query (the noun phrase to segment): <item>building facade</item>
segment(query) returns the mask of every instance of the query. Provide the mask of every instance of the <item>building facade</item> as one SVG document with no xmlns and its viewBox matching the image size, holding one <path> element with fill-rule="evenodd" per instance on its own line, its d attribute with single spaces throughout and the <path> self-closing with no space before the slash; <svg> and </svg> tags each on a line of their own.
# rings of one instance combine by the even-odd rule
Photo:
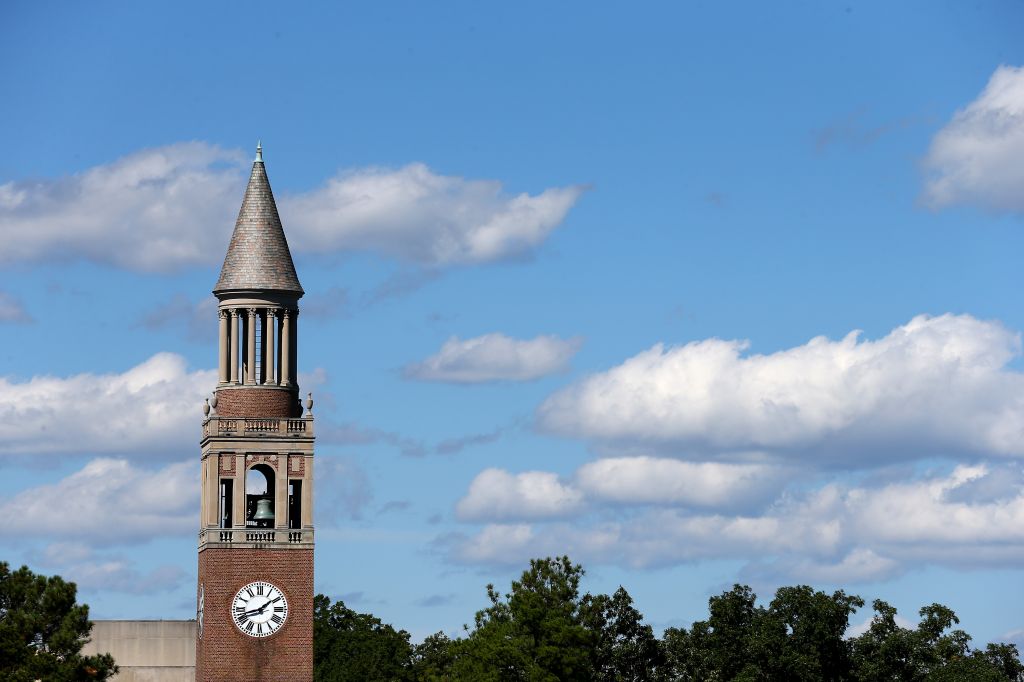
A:
<svg viewBox="0 0 1024 682">
<path fill-rule="evenodd" d="M 311 398 L 302 406 L 297 381 L 299 299 L 302 294 L 259 147 L 218 282 L 213 291 L 219 303 L 218 382 L 203 420 L 201 443 L 202 476 L 201 525 L 199 529 L 195 680 L 309 681 L 313 673 L 313 464 L 314 424 Z"/>
</svg>

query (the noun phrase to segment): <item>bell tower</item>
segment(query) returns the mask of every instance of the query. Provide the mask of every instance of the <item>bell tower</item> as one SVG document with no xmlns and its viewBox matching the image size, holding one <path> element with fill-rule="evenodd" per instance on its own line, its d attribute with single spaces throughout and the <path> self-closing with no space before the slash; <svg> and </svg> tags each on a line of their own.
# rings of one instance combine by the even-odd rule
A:
<svg viewBox="0 0 1024 682">
<path fill-rule="evenodd" d="M 196 680 L 311 681 L 313 674 L 313 459 L 314 427 L 311 396 L 303 413 L 297 381 L 298 301 L 304 293 L 297 276 L 268 179 L 260 144 L 219 278 L 213 291 L 219 302 L 219 374 L 216 389 L 205 410 L 201 441 L 202 476 L 201 521 L 198 546 Z"/>
</svg>

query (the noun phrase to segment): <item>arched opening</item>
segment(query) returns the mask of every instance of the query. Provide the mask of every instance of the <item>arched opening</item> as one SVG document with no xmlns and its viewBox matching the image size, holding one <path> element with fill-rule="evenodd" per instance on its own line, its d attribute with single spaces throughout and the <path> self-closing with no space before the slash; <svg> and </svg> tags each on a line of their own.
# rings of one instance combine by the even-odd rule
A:
<svg viewBox="0 0 1024 682">
<path fill-rule="evenodd" d="M 275 477 L 274 470 L 265 464 L 257 464 L 248 470 L 246 476 L 246 527 L 269 528 L 274 527 L 275 515 Z"/>
</svg>

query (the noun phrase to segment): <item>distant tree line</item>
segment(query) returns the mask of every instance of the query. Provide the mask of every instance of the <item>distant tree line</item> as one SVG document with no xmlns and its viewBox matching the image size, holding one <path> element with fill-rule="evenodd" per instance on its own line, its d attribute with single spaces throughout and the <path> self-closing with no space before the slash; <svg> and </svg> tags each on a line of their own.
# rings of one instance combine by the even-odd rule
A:
<svg viewBox="0 0 1024 682">
<path fill-rule="evenodd" d="M 477 613 L 463 636 L 453 639 L 439 632 L 411 645 L 409 633 L 318 594 L 315 599 L 315 678 L 318 682 L 439 681 L 620 682 L 805 682 L 815 681 L 888 682 L 1024 682 L 1024 669 L 1014 644 L 989 644 L 983 649 L 973 649 L 954 612 L 938 603 L 921 608 L 916 628 L 899 627 L 894 608 L 880 599 L 873 602 L 874 616 L 865 632 L 848 637 L 849 618 L 865 601 L 839 590 L 830 595 L 807 586 L 781 587 L 768 605 L 758 605 L 751 588 L 739 585 L 709 600 L 709 616 L 687 628 L 669 628 L 659 640 L 622 586 L 611 595 L 579 594 L 583 568 L 563 557 L 534 560 L 506 595 L 487 585 L 488 605 Z"/>
</svg>

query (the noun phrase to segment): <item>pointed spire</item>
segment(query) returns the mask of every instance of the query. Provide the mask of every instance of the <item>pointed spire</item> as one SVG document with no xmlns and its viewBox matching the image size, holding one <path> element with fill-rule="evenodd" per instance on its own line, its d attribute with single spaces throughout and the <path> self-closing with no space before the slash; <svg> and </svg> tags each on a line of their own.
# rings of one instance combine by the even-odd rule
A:
<svg viewBox="0 0 1024 682">
<path fill-rule="evenodd" d="M 256 157 L 253 162 L 263 163 L 262 153 L 262 149 L 261 140 L 258 141 L 256 152 Z"/>
<path fill-rule="evenodd" d="M 253 164 L 250 178 L 218 281 L 213 292 L 219 294 L 234 291 L 275 291 L 295 293 L 300 296 L 304 293 L 297 276 L 262 158 L 262 146 L 258 143 L 256 159 Z"/>
</svg>

